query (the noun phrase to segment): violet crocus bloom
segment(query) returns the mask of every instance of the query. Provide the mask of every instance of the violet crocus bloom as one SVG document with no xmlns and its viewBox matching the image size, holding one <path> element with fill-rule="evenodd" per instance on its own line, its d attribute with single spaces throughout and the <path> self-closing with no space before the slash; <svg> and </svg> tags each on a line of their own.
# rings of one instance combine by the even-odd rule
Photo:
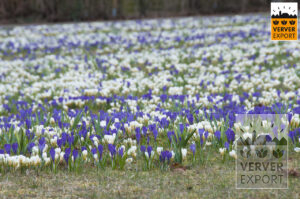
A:
<svg viewBox="0 0 300 199">
<path fill-rule="evenodd" d="M 235 137 L 235 134 L 233 130 L 229 128 L 228 128 L 225 133 L 227 137 L 228 142 L 230 142 L 234 141 Z"/>
<path fill-rule="evenodd" d="M 190 149 L 193 153 L 193 155 L 195 155 L 196 147 L 195 143 L 194 145 L 193 143 L 191 146 L 190 144 Z"/>
<path fill-rule="evenodd" d="M 10 154 L 11 145 L 10 144 L 6 144 L 5 143 L 4 148 L 7 154 Z"/>
<path fill-rule="evenodd" d="M 103 147 L 100 143 L 98 146 L 99 156 L 100 154 L 100 160 L 102 157 L 103 151 Z"/>
<path fill-rule="evenodd" d="M 81 152 L 84 152 L 82 151 L 87 150 L 87 148 L 83 146 L 81 148 Z"/>
<path fill-rule="evenodd" d="M 116 153 L 116 149 L 115 145 L 112 144 L 108 144 L 108 148 L 110 152 L 112 159 L 113 157 Z"/>
<path fill-rule="evenodd" d="M 67 164 L 68 164 L 69 157 L 71 152 L 71 148 L 66 148 L 65 151 L 64 158 Z"/>
<path fill-rule="evenodd" d="M 175 141 L 177 142 L 177 139 L 175 135 L 174 131 L 169 131 L 168 133 L 167 131 L 167 135 L 168 137 L 170 142 L 172 142 L 172 136 L 173 136 Z"/>
<path fill-rule="evenodd" d="M 72 136 L 68 136 L 67 140 L 69 144 L 70 148 L 72 144 L 73 144 L 74 140 L 74 135 L 70 135 Z"/>
<path fill-rule="evenodd" d="M 159 158 L 161 162 L 163 162 L 164 163 L 167 159 L 168 161 L 169 162 L 172 157 L 172 153 L 170 151 L 166 150 L 164 151 L 162 151 Z"/>
<path fill-rule="evenodd" d="M 12 145 L 12 149 L 14 154 L 17 154 L 18 147 L 18 143 L 13 143 Z"/>
<path fill-rule="evenodd" d="M 124 148 L 122 146 L 118 151 L 118 155 L 121 157 L 123 157 L 124 152 Z"/>
<path fill-rule="evenodd" d="M 28 144 L 27 149 L 30 154 L 32 151 L 32 149 L 35 145 L 36 144 L 32 142 Z"/>
<path fill-rule="evenodd" d="M 150 159 L 151 156 L 152 148 L 152 146 L 148 146 L 147 149 L 147 151 Z"/>
<path fill-rule="evenodd" d="M 57 139 L 57 144 L 61 149 L 62 143 L 63 145 L 63 140 L 61 139 Z"/>
<path fill-rule="evenodd" d="M 179 124 L 179 128 L 181 133 L 183 133 L 185 127 L 184 124 L 180 123 L 182 124 Z"/>
<path fill-rule="evenodd" d="M 77 158 L 78 156 L 78 152 L 75 148 L 72 153 L 74 160 L 74 162 Z"/>
<path fill-rule="evenodd" d="M 218 130 L 217 130 L 214 135 L 215 135 L 215 136 L 219 141 L 221 137 L 221 132 Z"/>
<path fill-rule="evenodd" d="M 293 143 L 293 145 L 296 137 L 296 130 L 293 131 L 289 131 L 288 135 L 291 139 Z"/>
<path fill-rule="evenodd" d="M 96 148 L 92 148 L 91 151 L 93 155 L 97 153 L 97 149 Z"/>
<path fill-rule="evenodd" d="M 225 142 L 225 147 L 228 151 L 229 149 L 229 143 L 227 142 Z"/>
<path fill-rule="evenodd" d="M 50 156 L 53 162 L 55 161 L 55 150 L 56 149 L 52 148 L 50 150 Z"/>
<path fill-rule="evenodd" d="M 200 137 L 202 137 L 205 131 L 204 129 L 199 129 L 198 132 Z"/>
<path fill-rule="evenodd" d="M 146 146 L 142 145 L 141 145 L 140 149 L 142 153 L 145 153 L 146 149 Z"/>
<path fill-rule="evenodd" d="M 39 149 L 42 153 L 43 151 L 43 150 L 45 147 L 46 142 L 45 137 L 43 137 L 39 139 Z"/>
<path fill-rule="evenodd" d="M 156 128 L 154 128 L 153 131 L 153 133 L 155 141 L 156 141 L 157 135 L 158 137 L 158 132 Z"/>
<path fill-rule="evenodd" d="M 142 133 L 143 131 L 144 137 L 147 133 L 147 127 L 143 126 L 142 129 Z"/>
<path fill-rule="evenodd" d="M 141 137 L 140 129 L 138 126 L 136 129 L 136 140 L 139 145 Z"/>
</svg>

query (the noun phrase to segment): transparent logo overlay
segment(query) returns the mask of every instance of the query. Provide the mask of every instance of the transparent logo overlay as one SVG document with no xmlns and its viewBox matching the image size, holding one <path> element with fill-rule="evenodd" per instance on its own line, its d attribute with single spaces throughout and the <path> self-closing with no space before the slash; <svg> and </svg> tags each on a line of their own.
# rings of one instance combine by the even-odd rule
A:
<svg viewBox="0 0 300 199">
<path fill-rule="evenodd" d="M 287 161 L 288 157 L 287 120 L 286 115 L 276 114 L 239 114 L 236 118 L 236 123 L 234 127 L 236 135 L 236 140 L 235 142 L 237 155 L 236 166 L 236 188 L 241 189 L 288 189 L 288 173 L 287 175 L 288 168 Z"/>
</svg>

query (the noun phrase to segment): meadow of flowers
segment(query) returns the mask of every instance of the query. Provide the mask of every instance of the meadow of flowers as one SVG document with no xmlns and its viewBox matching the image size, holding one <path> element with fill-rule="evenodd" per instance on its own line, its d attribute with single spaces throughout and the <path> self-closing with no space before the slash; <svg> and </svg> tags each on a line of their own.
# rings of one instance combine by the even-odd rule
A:
<svg viewBox="0 0 300 199">
<path fill-rule="evenodd" d="M 186 165 L 205 163 L 209 154 L 215 154 L 216 158 L 225 161 L 233 161 L 236 157 L 235 145 L 236 131 L 241 127 L 234 121 L 237 113 L 273 114 L 287 114 L 287 121 L 290 152 L 300 152 L 300 47 L 299 42 L 280 42 L 270 41 L 269 21 L 266 17 L 257 15 L 240 16 L 187 18 L 110 22 L 4 27 L 0 30 L 0 171 L 4 173 L 19 170 L 49 170 L 55 172 L 59 170 L 79 171 L 84 167 L 121 169 L 132 168 L 147 170 L 157 168 L 168 170 L 173 164 Z"/>
</svg>

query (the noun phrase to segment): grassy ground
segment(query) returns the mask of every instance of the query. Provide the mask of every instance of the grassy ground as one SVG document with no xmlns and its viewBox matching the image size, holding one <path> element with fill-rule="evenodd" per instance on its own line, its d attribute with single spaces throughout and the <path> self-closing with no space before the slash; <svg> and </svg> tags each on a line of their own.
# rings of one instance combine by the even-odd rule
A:
<svg viewBox="0 0 300 199">
<path fill-rule="evenodd" d="M 138 171 L 133 168 L 128 168 L 124 171 L 107 169 L 98 171 L 94 167 L 86 168 L 80 173 L 71 173 L 62 170 L 55 174 L 45 171 L 39 173 L 28 171 L 24 173 L 17 172 L 1 175 L 0 180 L 0 198 L 261 198 L 268 199 L 283 198 L 296 199 L 300 198 L 300 176 L 292 175 L 289 176 L 289 189 L 285 190 L 239 190 L 235 189 L 235 162 L 231 160 L 224 163 L 217 159 L 214 161 L 207 161 L 205 165 L 195 165 L 188 169 L 176 168 L 169 171 L 154 170 L 148 171 Z M 293 154 L 289 159 L 289 168 L 294 168 L 300 171 L 299 164 L 300 158 L 300 154 Z"/>
</svg>

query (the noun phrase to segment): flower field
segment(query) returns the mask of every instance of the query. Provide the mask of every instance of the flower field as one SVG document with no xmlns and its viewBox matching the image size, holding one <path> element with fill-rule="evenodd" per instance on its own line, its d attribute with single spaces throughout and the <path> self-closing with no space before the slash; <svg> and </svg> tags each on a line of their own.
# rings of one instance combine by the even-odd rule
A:
<svg viewBox="0 0 300 199">
<path fill-rule="evenodd" d="M 86 168 L 93 168 L 100 173 L 106 169 L 119 170 L 138 170 L 150 172 L 155 171 L 184 170 L 217 161 L 224 167 L 233 163 L 237 155 L 235 148 L 236 131 L 240 128 L 235 119 L 237 113 L 270 114 L 287 114 L 288 118 L 285 122 L 288 127 L 289 149 L 292 156 L 299 157 L 300 147 L 300 47 L 299 42 L 278 42 L 270 41 L 269 21 L 266 17 L 258 15 L 186 18 L 128 21 L 5 27 L 0 29 L 0 170 L 3 174 L 19 172 L 44 172 L 56 173 L 60 171 L 80 172 Z"/>
</svg>

